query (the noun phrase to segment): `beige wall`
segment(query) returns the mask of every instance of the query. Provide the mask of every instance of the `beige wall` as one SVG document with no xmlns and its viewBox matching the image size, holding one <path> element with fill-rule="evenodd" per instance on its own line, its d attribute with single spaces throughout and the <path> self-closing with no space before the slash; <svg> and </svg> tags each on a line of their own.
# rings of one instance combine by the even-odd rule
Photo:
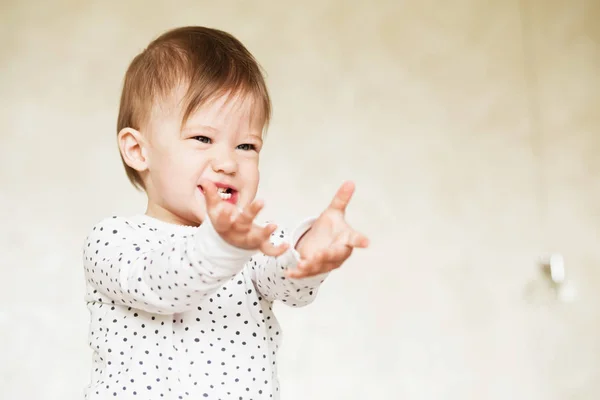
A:
<svg viewBox="0 0 600 400">
<path fill-rule="evenodd" d="M 176 6 L 164 1 L 4 1 L 0 3 L 0 332 L 0 399 L 79 399 L 88 377 L 87 312 L 84 305 L 80 246 L 89 227 L 107 214 L 143 211 L 143 198 L 129 187 L 117 156 L 114 130 L 121 79 L 129 60 L 153 37 L 174 25 L 203 24 L 229 30 L 245 42 L 265 67 L 275 104 L 275 117 L 264 154 L 262 192 L 269 215 L 289 224 L 324 207 L 343 178 L 356 180 L 358 190 L 349 214 L 351 222 L 371 236 L 372 245 L 330 278 L 316 303 L 302 311 L 278 307 L 285 337 L 281 358 L 284 399 L 522 399 L 533 400 L 596 399 L 600 390 L 600 246 L 600 187 L 599 183 L 600 119 L 600 4 L 596 0 L 450 1 L 179 1 Z M 573 302 L 560 302 L 539 282 L 538 258 L 556 250 L 565 256 L 567 271 L 577 291 Z"/>
</svg>

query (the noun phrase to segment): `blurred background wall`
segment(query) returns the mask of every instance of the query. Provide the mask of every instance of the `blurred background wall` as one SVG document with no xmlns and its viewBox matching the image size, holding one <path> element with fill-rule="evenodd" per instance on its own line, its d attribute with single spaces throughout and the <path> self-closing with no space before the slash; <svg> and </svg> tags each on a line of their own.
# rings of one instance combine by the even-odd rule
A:
<svg viewBox="0 0 600 400">
<path fill-rule="evenodd" d="M 81 257 L 82 241 L 93 224 L 107 215 L 143 212 L 145 198 L 130 187 L 121 166 L 115 140 L 116 113 L 123 74 L 132 57 L 163 31 L 179 25 L 200 24 L 228 30 L 244 42 L 266 69 L 276 111 L 262 161 L 261 196 L 266 199 L 265 215 L 290 224 L 325 207 L 343 179 L 354 179 L 358 188 L 348 213 L 352 223 L 371 237 L 372 248 L 360 252 L 328 280 L 314 305 L 297 311 L 278 306 L 285 340 L 280 356 L 283 399 L 525 399 L 532 400 L 597 399 L 600 392 L 600 184 L 600 74 L 600 3 L 596 0 L 478 1 L 474 0 L 280 1 L 15 1 L 0 1 L 0 331 L 0 399 L 81 400 L 92 356 L 87 347 L 87 325 Z M 563 254 L 572 291 L 569 302 L 553 295 L 540 272 L 538 259 L 554 251 Z"/>
</svg>

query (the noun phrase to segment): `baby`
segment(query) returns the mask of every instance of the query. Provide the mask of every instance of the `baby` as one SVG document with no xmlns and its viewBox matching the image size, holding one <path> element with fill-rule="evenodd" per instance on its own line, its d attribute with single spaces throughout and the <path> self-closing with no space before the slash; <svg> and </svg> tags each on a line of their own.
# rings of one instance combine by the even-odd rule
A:
<svg viewBox="0 0 600 400">
<path fill-rule="evenodd" d="M 87 291 L 86 300 L 91 316 L 88 345 L 94 350 L 91 380 L 85 391 L 86 399 L 278 399 L 280 394 L 276 358 L 282 331 L 272 310 L 275 300 L 299 308 L 312 302 L 328 273 L 342 265 L 355 248 L 368 246 L 368 239 L 348 226 L 344 214 L 355 187 L 351 182 L 344 183 L 318 218 L 308 218 L 288 234 L 273 224 L 261 224 L 255 220 L 264 203 L 255 199 L 259 180 L 259 156 L 271 112 L 270 99 L 260 68 L 246 48 L 227 32 L 201 27 L 183 27 L 166 32 L 135 57 L 126 72 L 118 119 L 118 146 L 130 182 L 148 195 L 145 214 L 106 218 L 93 227 L 85 241 L 83 255 Z"/>
</svg>

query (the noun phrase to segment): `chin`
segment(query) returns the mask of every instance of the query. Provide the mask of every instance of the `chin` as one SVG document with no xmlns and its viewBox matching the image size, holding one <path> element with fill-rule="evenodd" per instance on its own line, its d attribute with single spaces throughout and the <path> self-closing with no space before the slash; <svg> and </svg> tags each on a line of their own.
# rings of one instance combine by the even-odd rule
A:
<svg viewBox="0 0 600 400">
<path fill-rule="evenodd" d="M 200 225 L 207 217 L 207 216 L 205 211 L 199 212 L 195 211 L 197 212 L 192 212 L 189 217 L 191 223 L 195 225 Z"/>
</svg>

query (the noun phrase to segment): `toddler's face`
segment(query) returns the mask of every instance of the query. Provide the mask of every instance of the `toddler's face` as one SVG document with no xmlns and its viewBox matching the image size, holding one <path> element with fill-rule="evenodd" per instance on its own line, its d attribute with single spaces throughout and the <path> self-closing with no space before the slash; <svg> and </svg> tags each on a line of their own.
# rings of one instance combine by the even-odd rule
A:
<svg viewBox="0 0 600 400">
<path fill-rule="evenodd" d="M 245 207 L 255 198 L 259 181 L 259 155 L 262 145 L 263 122 L 258 118 L 252 118 L 256 113 L 252 97 L 235 96 L 218 98 L 204 105 L 189 117 L 185 125 L 181 125 L 182 110 L 180 97 L 169 106 L 164 105 L 154 111 L 147 131 L 149 136 L 146 156 L 148 168 L 145 178 L 148 197 L 148 214 L 168 222 L 190 225 L 200 225 L 206 216 L 206 206 L 200 183 L 202 179 L 208 179 L 218 186 L 221 198 L 240 207 Z"/>
</svg>

